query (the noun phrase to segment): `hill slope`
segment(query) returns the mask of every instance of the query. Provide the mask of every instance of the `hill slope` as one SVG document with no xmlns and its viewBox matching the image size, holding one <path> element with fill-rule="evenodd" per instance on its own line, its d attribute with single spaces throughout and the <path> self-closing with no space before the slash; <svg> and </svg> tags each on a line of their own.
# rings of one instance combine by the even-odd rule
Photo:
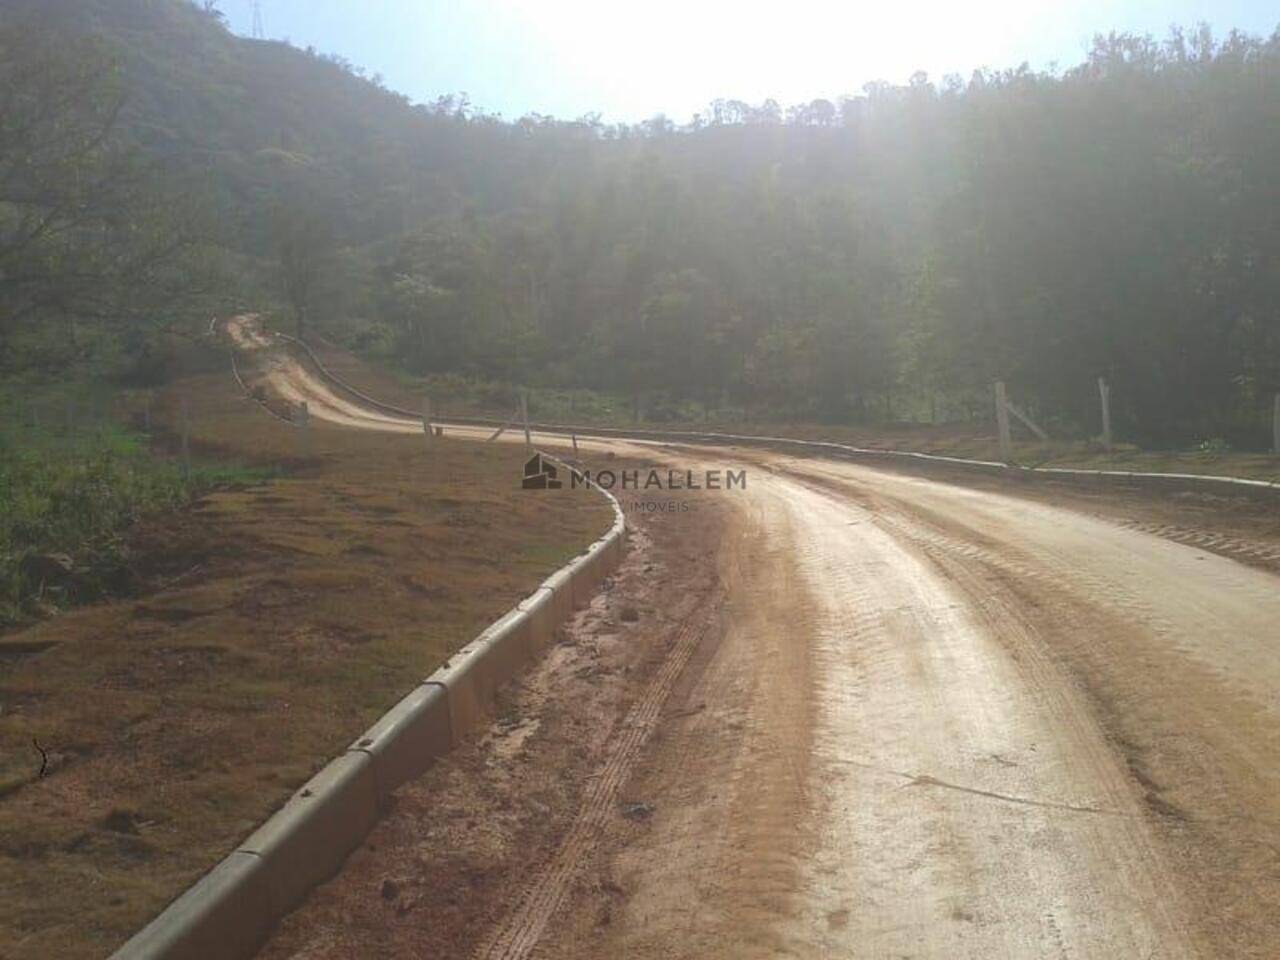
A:
<svg viewBox="0 0 1280 960">
<path fill-rule="evenodd" d="M 1174 31 L 1166 41 L 1122 35 L 1099 37 L 1085 63 L 1064 72 L 988 71 L 935 84 L 918 75 L 908 86 L 871 85 L 861 95 L 791 107 L 721 100 L 686 128 L 658 119 L 630 127 L 532 117 L 510 122 L 468 112 L 450 99 L 417 108 L 339 62 L 280 44 L 239 39 L 186 0 L 4 0 L 5 17 L 22 8 L 65 31 L 90 31 L 119 49 L 129 92 L 123 131 L 150 156 L 204 175 L 226 244 L 242 257 L 236 277 L 256 309 L 275 299 L 298 319 L 417 374 L 453 374 L 644 395 L 652 412 L 680 404 L 831 421 L 987 419 L 994 379 L 1056 435 L 1086 438 L 1098 431 L 1097 377 L 1112 383 L 1113 421 L 1124 440 L 1260 448 L 1269 442 L 1272 399 L 1280 383 L 1280 43 L 1280 32 L 1267 38 Z"/>
</svg>

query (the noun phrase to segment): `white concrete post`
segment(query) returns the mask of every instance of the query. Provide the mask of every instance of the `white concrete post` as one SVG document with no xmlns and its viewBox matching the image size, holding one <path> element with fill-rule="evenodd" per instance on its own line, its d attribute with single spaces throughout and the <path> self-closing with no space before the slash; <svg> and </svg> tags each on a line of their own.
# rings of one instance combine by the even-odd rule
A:
<svg viewBox="0 0 1280 960">
<path fill-rule="evenodd" d="M 1102 441 L 1105 451 L 1112 451 L 1113 439 L 1110 406 L 1110 388 L 1105 379 L 1099 376 L 1098 385 L 1100 394 L 1102 413 Z"/>
<path fill-rule="evenodd" d="M 526 390 L 520 394 L 521 414 L 524 427 L 524 432 L 527 448 L 532 447 L 531 438 L 531 433 L 529 424 L 528 405 L 528 395 Z"/>
<path fill-rule="evenodd" d="M 430 445 L 432 438 L 431 415 L 431 402 L 430 397 L 424 395 L 422 411 L 423 429 L 427 444 Z"/>
<path fill-rule="evenodd" d="M 1001 460 L 1006 463 L 1012 463 L 1011 439 L 1007 405 L 1006 390 L 1004 381 L 997 381 L 994 388 L 995 392 L 995 401 Z"/>
</svg>

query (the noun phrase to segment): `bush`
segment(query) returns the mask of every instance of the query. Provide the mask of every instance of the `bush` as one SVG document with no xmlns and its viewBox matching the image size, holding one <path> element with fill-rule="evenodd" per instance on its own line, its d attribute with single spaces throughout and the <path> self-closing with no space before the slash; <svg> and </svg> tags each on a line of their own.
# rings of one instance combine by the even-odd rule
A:
<svg viewBox="0 0 1280 960">
<path fill-rule="evenodd" d="M 19 621 L 30 614 L 128 592 L 132 585 L 123 533 L 144 514 L 178 507 L 219 484 L 253 478 L 238 468 L 199 466 L 186 474 L 179 463 L 150 454 L 144 437 L 112 424 L 99 424 L 80 436 L 56 436 L 31 426 L 10 424 L 0 431 L 0 623 Z"/>
<path fill-rule="evenodd" d="M 1225 439 L 1221 437 L 1213 437 L 1203 440 L 1198 446 L 1198 452 L 1205 455 L 1212 456 L 1220 456 L 1231 452 L 1232 448 L 1231 444 Z"/>
</svg>

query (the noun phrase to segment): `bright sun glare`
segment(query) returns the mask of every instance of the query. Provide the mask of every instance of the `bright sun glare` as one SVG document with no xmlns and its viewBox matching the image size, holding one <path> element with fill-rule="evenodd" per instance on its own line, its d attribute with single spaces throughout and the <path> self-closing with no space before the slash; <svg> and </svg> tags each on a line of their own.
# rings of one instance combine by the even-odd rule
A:
<svg viewBox="0 0 1280 960">
<path fill-rule="evenodd" d="M 598 102 L 610 104 L 618 116 L 645 116 L 662 110 L 676 117 L 699 110 L 715 97 L 731 97 L 756 102 L 771 97 L 785 104 L 855 92 L 875 78 L 904 83 L 917 69 L 939 78 L 952 71 L 967 77 L 976 66 L 1004 67 L 1027 57 L 1025 40 L 1033 31 L 1077 35 L 1081 52 L 1088 38 L 1084 6 L 1048 11 L 1014 0 L 964 5 L 933 0 L 917 3 L 828 3 L 804 0 L 783 4 L 747 4 L 717 0 L 700 3 L 659 0 L 644 4 L 604 4 L 575 0 L 555 3 L 509 0 L 492 19 L 525 38 L 529 47 L 550 53 L 555 62 L 546 64 L 561 85 L 596 90 Z"/>
</svg>

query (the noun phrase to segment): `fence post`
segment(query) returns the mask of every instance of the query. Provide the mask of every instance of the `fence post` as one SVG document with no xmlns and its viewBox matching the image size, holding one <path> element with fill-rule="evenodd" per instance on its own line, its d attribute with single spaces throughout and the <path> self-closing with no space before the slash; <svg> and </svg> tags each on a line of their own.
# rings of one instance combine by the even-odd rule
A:
<svg viewBox="0 0 1280 960">
<path fill-rule="evenodd" d="M 495 441 L 512 425 L 519 416 L 520 412 L 519 404 L 507 422 L 497 428 L 494 433 L 487 438 L 486 443 Z"/>
<path fill-rule="evenodd" d="M 999 435 L 1000 455 L 1003 462 L 1008 463 L 1012 462 L 1011 438 L 1007 406 L 1006 389 L 1003 381 L 996 381 L 994 386 L 998 433 Z"/>
<path fill-rule="evenodd" d="M 1280 393 L 1276 393 L 1274 401 L 1273 422 L 1273 452 L 1280 457 Z"/>
<path fill-rule="evenodd" d="M 574 450 L 575 457 L 577 456 L 579 451 L 577 438 L 576 436 L 576 432 L 571 434 L 573 452 Z"/>
<path fill-rule="evenodd" d="M 189 401 L 185 396 L 180 402 L 180 425 L 182 465 L 184 479 L 190 479 L 190 448 L 189 444 L 190 422 Z"/>
<path fill-rule="evenodd" d="M 301 443 L 304 457 L 309 457 L 311 444 L 310 442 L 309 413 L 308 401 L 301 401 L 298 408 L 297 422 L 301 431 Z"/>
<path fill-rule="evenodd" d="M 528 410 L 528 395 L 527 391 L 522 391 L 520 397 L 520 405 L 526 443 L 527 449 L 532 447 Z"/>
<path fill-rule="evenodd" d="M 1105 451 L 1110 452 L 1113 446 L 1113 439 L 1110 406 L 1110 387 L 1104 378 L 1099 377 L 1098 382 L 1102 411 L 1102 441 Z"/>
<path fill-rule="evenodd" d="M 430 446 L 432 439 L 431 414 L 431 401 L 429 395 L 424 395 L 422 410 L 423 429 L 427 445 Z"/>
</svg>

